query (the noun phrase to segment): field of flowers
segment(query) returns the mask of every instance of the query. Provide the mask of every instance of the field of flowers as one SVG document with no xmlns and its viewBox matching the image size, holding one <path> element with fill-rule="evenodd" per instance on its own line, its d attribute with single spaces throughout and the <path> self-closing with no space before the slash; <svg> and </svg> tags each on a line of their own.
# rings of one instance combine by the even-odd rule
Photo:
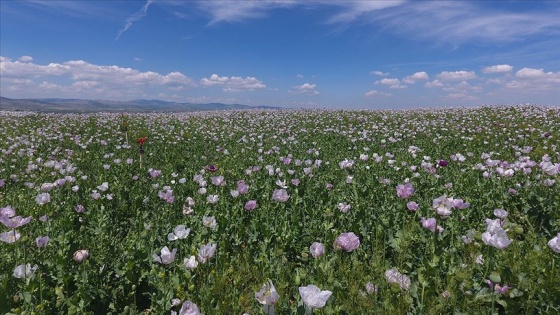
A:
<svg viewBox="0 0 560 315">
<path fill-rule="evenodd" d="M 560 314 L 560 107 L 504 106 L 465 109 L 390 111 L 348 111 L 304 110 L 185 113 L 59 115 L 0 111 L 0 313 L 5 314 L 485 314 Z"/>
</svg>

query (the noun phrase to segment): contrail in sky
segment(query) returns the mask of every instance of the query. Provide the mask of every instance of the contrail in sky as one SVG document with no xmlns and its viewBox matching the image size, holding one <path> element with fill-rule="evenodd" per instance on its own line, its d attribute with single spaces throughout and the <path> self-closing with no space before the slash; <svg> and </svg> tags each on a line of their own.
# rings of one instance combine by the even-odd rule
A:
<svg viewBox="0 0 560 315">
<path fill-rule="evenodd" d="M 147 0 L 146 4 L 137 12 L 128 18 L 127 17 L 126 22 L 124 26 L 119 32 L 115 39 L 116 42 L 121 36 L 123 34 L 131 27 L 133 23 L 139 20 L 145 16 L 146 16 L 148 8 L 155 0 Z"/>
</svg>

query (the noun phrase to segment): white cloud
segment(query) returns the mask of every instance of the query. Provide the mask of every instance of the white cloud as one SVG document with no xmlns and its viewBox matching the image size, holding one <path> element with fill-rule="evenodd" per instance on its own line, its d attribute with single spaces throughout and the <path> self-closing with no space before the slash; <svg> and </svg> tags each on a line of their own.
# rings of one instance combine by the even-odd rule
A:
<svg viewBox="0 0 560 315">
<path fill-rule="evenodd" d="M 136 22 L 146 16 L 148 8 L 155 0 L 147 0 L 143 7 L 133 15 L 126 19 L 125 24 L 121 30 L 119 30 L 119 32 L 116 37 L 115 40 L 117 40 L 131 27 L 134 22 Z"/>
<path fill-rule="evenodd" d="M 437 80 L 430 81 L 425 83 L 425 86 L 429 88 L 436 87 L 443 87 L 444 85 L 441 81 L 436 79 Z"/>
<path fill-rule="evenodd" d="M 197 1 L 198 8 L 211 16 L 210 24 L 213 24 L 221 22 L 238 22 L 246 19 L 255 18 L 261 18 L 266 16 L 266 11 L 277 8 L 293 7 L 299 3 L 297 1 L 285 0 L 248 1 L 230 1 Z"/>
<path fill-rule="evenodd" d="M 558 93 L 560 90 L 560 72 L 546 72 L 542 69 L 524 68 L 515 73 L 514 79 L 506 83 L 506 87 L 512 89 L 522 89 L 526 92 L 541 91 L 550 91 Z"/>
<path fill-rule="evenodd" d="M 163 88 L 178 90 L 196 86 L 192 79 L 179 72 L 172 72 L 165 75 L 150 71 L 142 72 L 138 70 L 116 66 L 105 66 L 92 64 L 82 60 L 74 60 L 61 63 L 51 63 L 47 65 L 41 65 L 31 62 L 11 61 L 4 57 L 0 59 L 0 71 L 2 75 L 0 79 L 3 88 L 16 88 L 26 81 L 26 85 L 36 85 L 45 90 L 51 90 L 56 89 L 67 94 L 60 97 L 76 97 L 78 92 L 86 92 L 99 95 L 95 97 L 103 97 L 112 95 L 135 94 L 151 88 Z M 34 92 L 40 93 L 42 89 Z"/>
<path fill-rule="evenodd" d="M 381 71 L 379 71 L 375 70 L 377 71 L 371 71 L 370 74 L 378 76 L 385 76 L 389 74 L 390 73 L 385 73 Z"/>
<path fill-rule="evenodd" d="M 300 94 L 313 95 L 317 95 L 321 94 L 316 90 L 317 85 L 315 84 L 305 83 L 301 85 L 294 87 L 294 90 L 287 91 L 291 94 Z"/>
<path fill-rule="evenodd" d="M 366 21 L 380 24 L 386 29 L 407 37 L 431 42 L 451 44 L 455 46 L 467 43 L 507 43 L 521 41 L 542 34 L 552 35 L 560 33 L 560 23 L 558 7 L 552 10 L 528 10 L 524 12 L 504 9 L 494 9 L 483 1 L 410 1 L 406 4 L 386 10 L 378 11 L 374 14 L 368 15 Z"/>
<path fill-rule="evenodd" d="M 515 77 L 517 78 L 528 79 L 543 78 L 547 76 L 543 69 L 525 68 L 522 69 L 516 72 Z M 551 71 L 549 74 L 553 74 Z"/>
<path fill-rule="evenodd" d="M 406 88 L 406 86 L 401 84 L 400 80 L 395 78 L 385 78 L 375 82 L 377 83 L 375 84 L 380 84 L 389 86 L 389 87 L 394 89 L 397 88 Z"/>
<path fill-rule="evenodd" d="M 429 80 L 429 75 L 425 72 L 421 71 L 423 72 L 417 72 L 410 76 L 405 77 L 403 80 L 404 83 L 411 84 L 421 81 Z"/>
<path fill-rule="evenodd" d="M 305 1 L 291 0 L 272 0 L 250 1 L 196 1 L 199 9 L 211 16 L 210 24 L 222 22 L 239 22 L 247 19 L 262 18 L 266 16 L 268 11 L 280 8 L 292 8 L 296 7 L 311 8 L 321 6 L 338 7 L 339 11 L 329 19 L 329 23 L 350 22 L 368 13 L 400 5 L 407 1 L 403 0 L 379 1 L 381 0 L 369 1 L 343 1 L 321 0 L 309 0 Z"/>
<path fill-rule="evenodd" d="M 382 1 L 384 0 L 368 1 L 338 1 L 336 2 L 327 0 L 325 1 L 318 1 L 329 5 L 334 4 L 343 7 L 342 12 L 335 15 L 328 20 L 332 23 L 346 22 L 350 22 L 361 17 L 362 16 L 372 12 L 377 11 L 388 8 L 398 6 L 406 2 L 407 1 L 402 0 Z"/>
<path fill-rule="evenodd" d="M 383 92 L 376 90 L 372 90 L 365 93 L 364 96 L 368 97 L 379 96 L 392 96 L 390 95 L 392 94 Z"/>
<path fill-rule="evenodd" d="M 254 90 L 266 88 L 266 86 L 263 82 L 259 80 L 254 77 L 245 77 L 245 78 L 233 76 L 231 77 L 221 77 L 216 74 L 212 74 L 209 78 L 205 78 L 201 79 L 201 84 L 204 86 L 223 86 L 223 90 L 227 92 L 246 91 L 254 91 Z"/>
<path fill-rule="evenodd" d="M 497 73 L 507 73 L 512 71 L 513 67 L 513 66 L 505 64 L 500 64 L 502 65 L 496 65 L 483 68 L 482 71 L 484 73 L 490 74 Z"/>
<path fill-rule="evenodd" d="M 472 71 L 444 71 L 437 75 L 437 76 L 440 80 L 447 81 L 456 81 L 471 80 L 477 78 L 476 74 Z"/>
<path fill-rule="evenodd" d="M 33 60 L 34 59 L 30 56 L 23 55 L 25 56 L 21 56 L 18 60 L 22 62 L 32 62 Z"/>
</svg>

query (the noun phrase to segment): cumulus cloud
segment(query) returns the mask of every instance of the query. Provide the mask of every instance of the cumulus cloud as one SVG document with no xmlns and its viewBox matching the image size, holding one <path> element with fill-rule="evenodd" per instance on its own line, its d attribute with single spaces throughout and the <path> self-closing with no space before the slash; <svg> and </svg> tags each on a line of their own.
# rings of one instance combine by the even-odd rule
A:
<svg viewBox="0 0 560 315">
<path fill-rule="evenodd" d="M 17 89 L 24 81 L 26 85 L 35 85 L 47 90 L 56 90 L 66 93 L 66 96 L 76 96 L 75 94 L 81 92 L 97 93 L 101 96 L 108 96 L 112 91 L 117 95 L 121 93 L 136 93 L 151 88 L 163 88 L 178 90 L 196 86 L 192 79 L 179 72 L 171 72 L 166 75 L 151 71 L 143 72 L 135 69 L 116 66 L 97 65 L 89 63 L 83 60 L 73 60 L 60 63 L 52 63 L 45 65 L 36 64 L 30 61 L 24 62 L 19 60 L 15 61 L 2 57 L 0 61 L 0 70 L 2 74 L 0 81 L 3 87 L 10 89 Z"/>
<path fill-rule="evenodd" d="M 32 62 L 33 60 L 34 59 L 30 56 L 23 55 L 25 56 L 21 56 L 18 60 L 22 62 Z"/>
<path fill-rule="evenodd" d="M 205 78 L 201 79 L 201 84 L 208 87 L 215 86 L 223 86 L 223 90 L 226 92 L 251 91 L 266 88 L 266 86 L 263 82 L 259 80 L 254 77 L 246 77 L 244 78 L 235 76 L 229 77 L 226 76 L 222 77 L 216 74 L 212 74 L 209 78 Z"/>
<path fill-rule="evenodd" d="M 477 77 L 474 71 L 444 71 L 437 75 L 438 79 L 442 80 L 443 81 L 458 81 L 471 80 L 477 78 Z"/>
<path fill-rule="evenodd" d="M 556 91 L 556 92 L 560 90 L 560 72 L 546 72 L 542 69 L 527 68 L 523 68 L 515 73 L 514 79 L 506 83 L 506 87 L 512 89 L 523 89 L 527 91 Z"/>
<path fill-rule="evenodd" d="M 425 87 L 431 88 L 434 87 L 443 87 L 444 85 L 440 80 L 436 79 L 437 80 L 430 81 L 425 83 Z"/>
<path fill-rule="evenodd" d="M 513 66 L 505 64 L 500 64 L 502 65 L 496 65 L 483 68 L 482 71 L 484 73 L 490 74 L 499 73 L 508 73 L 512 71 L 513 67 Z"/>
<path fill-rule="evenodd" d="M 540 78 L 544 78 L 547 76 L 547 72 L 546 74 L 543 69 L 525 68 L 522 69 L 516 72 L 515 76 L 516 78 L 529 79 Z M 548 75 L 553 75 L 553 73 L 549 71 Z"/>
<path fill-rule="evenodd" d="M 426 72 L 422 71 L 423 72 L 417 72 L 410 76 L 405 77 L 403 80 L 404 83 L 411 84 L 421 81 L 429 80 L 429 76 Z"/>
<path fill-rule="evenodd" d="M 392 96 L 390 95 L 392 94 L 383 92 L 376 90 L 371 90 L 367 92 L 363 95 L 366 97 L 383 96 Z"/>
<path fill-rule="evenodd" d="M 321 94 L 316 90 L 317 85 L 315 84 L 305 83 L 301 85 L 294 87 L 294 90 L 287 91 L 291 94 L 298 94 L 313 95 L 317 95 Z"/>
<path fill-rule="evenodd" d="M 406 85 L 402 85 L 399 79 L 393 78 L 384 78 L 384 79 L 377 81 L 376 80 L 376 84 L 380 84 L 388 86 L 391 88 L 395 89 L 398 88 L 406 88 Z"/>
</svg>

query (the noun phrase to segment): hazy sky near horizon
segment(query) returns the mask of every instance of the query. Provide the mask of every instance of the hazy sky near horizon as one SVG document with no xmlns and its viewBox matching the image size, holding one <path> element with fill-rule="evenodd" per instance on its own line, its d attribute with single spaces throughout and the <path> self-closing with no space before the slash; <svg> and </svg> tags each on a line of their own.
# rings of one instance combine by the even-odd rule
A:
<svg viewBox="0 0 560 315">
<path fill-rule="evenodd" d="M 12 98 L 79 98 L 117 100 L 148 99 L 203 103 L 214 102 L 313 108 L 407 108 L 441 106 L 532 103 L 546 105 L 560 105 L 560 1 L 375 1 L 296 0 L 228 1 L 170 1 L 164 0 L 92 1 L 0 0 L 0 95 Z"/>
</svg>

